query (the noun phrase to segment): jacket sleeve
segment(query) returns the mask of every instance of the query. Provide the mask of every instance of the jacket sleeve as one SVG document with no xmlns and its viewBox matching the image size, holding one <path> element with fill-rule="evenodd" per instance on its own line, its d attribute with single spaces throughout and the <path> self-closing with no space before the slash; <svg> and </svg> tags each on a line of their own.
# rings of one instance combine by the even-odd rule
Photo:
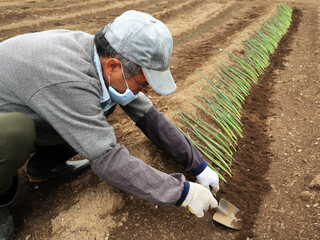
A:
<svg viewBox="0 0 320 240">
<path fill-rule="evenodd" d="M 125 106 L 122 106 L 120 105 L 126 114 L 135 122 L 139 121 L 143 116 L 147 114 L 147 112 L 151 109 L 153 105 L 151 101 L 141 92 L 139 92 L 138 98 L 134 100 Z"/>
<path fill-rule="evenodd" d="M 96 159 L 90 161 L 92 169 L 102 180 L 128 193 L 136 196 L 145 200 L 153 202 L 160 205 L 165 205 L 169 206 L 178 205 L 180 206 L 184 200 L 189 190 L 189 183 L 181 173 L 168 174 L 164 173 L 146 164 L 138 158 L 130 155 L 128 150 L 122 145 L 117 144 L 114 148 Z"/>
<path fill-rule="evenodd" d="M 126 106 L 121 108 L 136 122 L 136 124 L 143 132 L 155 145 L 166 153 L 170 157 L 185 168 L 186 171 L 192 171 L 193 176 L 199 175 L 205 168 L 208 164 L 196 148 L 167 118 L 154 107 L 152 103 L 141 91 L 138 98 Z"/>
<path fill-rule="evenodd" d="M 205 168 L 208 164 L 203 158 L 202 156 L 192 143 L 162 114 L 153 106 L 152 106 L 150 110 L 141 118 L 135 123 L 144 133 L 149 139 L 161 149 L 169 156 L 184 167 L 186 171 L 192 171 L 193 176 L 199 175 Z"/>
</svg>

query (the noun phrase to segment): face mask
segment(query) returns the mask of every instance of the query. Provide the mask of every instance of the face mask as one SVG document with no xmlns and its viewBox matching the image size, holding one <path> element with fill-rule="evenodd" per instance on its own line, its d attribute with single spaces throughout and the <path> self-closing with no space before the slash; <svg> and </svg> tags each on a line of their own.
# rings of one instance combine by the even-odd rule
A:
<svg viewBox="0 0 320 240">
<path fill-rule="evenodd" d="M 123 106 L 127 105 L 129 103 L 134 100 L 138 97 L 138 94 L 134 95 L 132 91 L 129 88 L 126 80 L 125 77 L 122 66 L 121 65 L 122 74 L 127 86 L 127 88 L 125 92 L 124 93 L 120 93 L 115 90 L 110 84 L 110 76 L 108 76 L 109 84 L 109 89 L 108 87 L 109 94 L 111 98 L 114 102 L 118 103 Z"/>
</svg>

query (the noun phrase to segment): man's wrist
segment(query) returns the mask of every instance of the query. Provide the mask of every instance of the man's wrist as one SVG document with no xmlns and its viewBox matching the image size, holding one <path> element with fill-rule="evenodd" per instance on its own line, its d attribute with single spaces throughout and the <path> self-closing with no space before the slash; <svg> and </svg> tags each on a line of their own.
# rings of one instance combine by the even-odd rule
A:
<svg viewBox="0 0 320 240">
<path fill-rule="evenodd" d="M 184 186 L 184 188 L 179 199 L 176 203 L 175 205 L 177 206 L 181 206 L 185 200 L 189 192 L 190 186 L 189 180 L 188 182 L 186 179 Z"/>
<path fill-rule="evenodd" d="M 198 167 L 193 170 L 192 169 L 192 174 L 195 176 L 197 176 L 204 171 L 204 170 L 208 165 L 208 164 L 204 159 L 203 161 Z"/>
</svg>

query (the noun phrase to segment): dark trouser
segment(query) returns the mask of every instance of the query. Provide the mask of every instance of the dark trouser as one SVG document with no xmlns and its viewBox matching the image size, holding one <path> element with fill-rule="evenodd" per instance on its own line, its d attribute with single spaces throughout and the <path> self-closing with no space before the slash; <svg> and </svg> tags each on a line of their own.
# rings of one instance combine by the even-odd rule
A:
<svg viewBox="0 0 320 240">
<path fill-rule="evenodd" d="M 34 148 L 36 137 L 35 125 L 33 121 L 27 116 L 23 114 L 19 113 L 7 113 L 5 114 L 0 114 L 0 200 L 12 187 L 17 181 L 16 177 L 18 169 L 23 166 L 31 154 L 34 150 Z"/>
</svg>

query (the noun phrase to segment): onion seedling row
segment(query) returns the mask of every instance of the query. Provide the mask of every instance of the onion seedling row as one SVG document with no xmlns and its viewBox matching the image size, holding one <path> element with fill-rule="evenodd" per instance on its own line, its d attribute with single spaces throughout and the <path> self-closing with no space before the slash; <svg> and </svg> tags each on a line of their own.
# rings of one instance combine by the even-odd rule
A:
<svg viewBox="0 0 320 240">
<path fill-rule="evenodd" d="M 227 55 L 228 63 L 218 60 L 218 71 L 215 73 L 212 72 L 207 74 L 200 73 L 201 77 L 200 84 L 203 90 L 202 96 L 195 98 L 198 102 L 190 100 L 189 102 L 199 110 L 201 116 L 207 116 L 205 120 L 195 115 L 179 109 L 179 113 L 184 123 L 184 130 L 177 127 L 196 147 L 203 155 L 206 159 L 211 161 L 210 168 L 217 172 L 221 180 L 226 181 L 220 170 L 232 177 L 231 165 L 234 160 L 233 155 L 236 150 L 237 141 L 238 137 L 242 137 L 241 110 L 245 97 L 249 95 L 252 86 L 258 82 L 259 75 L 263 73 L 270 63 L 270 55 L 273 54 L 278 45 L 278 43 L 287 31 L 291 23 L 292 9 L 285 4 L 279 3 L 277 7 L 277 11 L 275 15 L 266 21 L 255 31 L 241 41 L 243 48 L 243 52 L 242 57 L 227 51 L 219 50 Z"/>
</svg>

